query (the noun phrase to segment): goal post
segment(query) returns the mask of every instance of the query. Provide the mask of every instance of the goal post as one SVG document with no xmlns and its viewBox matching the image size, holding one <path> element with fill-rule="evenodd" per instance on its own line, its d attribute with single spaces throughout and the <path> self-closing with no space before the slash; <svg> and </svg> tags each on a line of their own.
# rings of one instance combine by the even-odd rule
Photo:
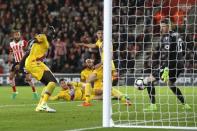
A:
<svg viewBox="0 0 197 131">
<path fill-rule="evenodd" d="M 103 127 L 110 127 L 113 125 L 109 122 L 111 122 L 111 89 L 112 85 L 111 70 L 111 63 L 112 57 L 111 59 L 112 53 L 112 0 L 104 0 L 104 44 L 103 42 L 104 54 L 105 54 L 103 64 Z"/>
<path fill-rule="evenodd" d="M 197 52 L 197 0 L 104 0 L 104 8 L 103 12 L 104 18 L 104 34 L 103 47 L 104 51 L 103 72 L 103 127 L 113 127 L 154 128 L 177 129 L 193 129 L 197 130 Z M 156 100 L 157 110 L 153 111 L 143 111 L 150 103 L 149 96 L 146 89 L 142 90 L 139 90 L 134 87 L 134 81 L 138 78 L 144 78 L 148 76 L 152 73 L 152 61 L 154 61 L 151 55 L 155 48 L 161 41 L 161 37 L 159 24 L 164 17 L 170 20 L 171 28 L 183 38 L 186 47 L 185 56 L 185 64 L 184 66 L 185 72 L 180 75 L 175 85 L 180 88 L 187 103 L 191 106 L 191 110 L 182 110 L 183 105 L 178 101 L 176 96 L 172 92 L 165 83 L 160 80 L 155 86 L 156 92 Z M 119 77 L 119 80 L 116 86 L 112 88 L 119 90 L 124 96 L 128 96 L 132 102 L 132 106 L 126 106 L 119 100 L 111 100 L 112 79 L 111 72 L 112 69 L 111 64 L 112 57 L 115 64 Z"/>
</svg>

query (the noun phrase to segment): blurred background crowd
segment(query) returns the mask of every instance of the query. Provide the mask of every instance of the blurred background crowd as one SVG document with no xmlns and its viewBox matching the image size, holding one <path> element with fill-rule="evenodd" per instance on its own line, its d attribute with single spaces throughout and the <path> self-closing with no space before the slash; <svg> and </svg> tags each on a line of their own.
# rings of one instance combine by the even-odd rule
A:
<svg viewBox="0 0 197 131">
<path fill-rule="evenodd" d="M 43 31 L 44 27 L 51 25 L 55 27 L 57 34 L 57 38 L 52 41 L 46 62 L 54 73 L 79 73 L 84 65 L 84 60 L 87 58 L 91 58 L 97 60 L 99 59 L 99 53 L 97 49 L 92 50 L 82 47 L 76 46 L 77 43 L 96 43 L 96 32 L 99 26 L 103 26 L 103 1 L 99 0 L 24 0 L 0 0 L 0 73 L 8 73 L 9 71 L 8 59 L 9 49 L 9 43 L 12 39 L 11 32 L 14 29 L 20 29 L 22 34 L 23 39 L 27 40 L 27 41 L 34 37 L 35 34 Z M 161 4 L 165 4 L 165 0 L 163 3 L 159 2 L 154 3 L 150 0 L 131 0 L 128 4 L 128 0 L 113 0 L 113 37 L 114 59 L 116 66 L 120 72 L 133 72 L 136 67 L 136 60 L 143 58 L 144 63 L 140 63 L 145 66 L 145 72 L 149 72 L 151 67 L 151 52 L 150 50 L 153 44 L 153 38 L 157 40 L 155 43 L 159 43 L 159 30 L 157 25 L 162 14 L 157 13 L 161 8 Z M 197 67 L 197 58 L 196 49 L 197 45 L 194 38 L 195 30 L 192 30 L 193 34 L 184 30 L 194 27 L 185 27 L 184 22 L 178 21 L 181 26 L 176 27 L 176 30 L 181 33 L 187 45 L 186 66 L 186 71 L 192 73 Z"/>
</svg>

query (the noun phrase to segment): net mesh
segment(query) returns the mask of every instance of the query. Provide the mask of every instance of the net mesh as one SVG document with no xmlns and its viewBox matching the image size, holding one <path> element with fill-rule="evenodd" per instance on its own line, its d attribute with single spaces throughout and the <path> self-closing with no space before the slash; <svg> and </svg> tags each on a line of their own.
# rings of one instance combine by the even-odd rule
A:
<svg viewBox="0 0 197 131">
<path fill-rule="evenodd" d="M 115 126 L 137 126 L 182 127 L 188 127 L 197 128 L 196 122 L 197 116 L 197 95 L 197 83 L 196 78 L 197 74 L 197 65 L 196 42 L 197 38 L 196 31 L 197 19 L 196 21 L 197 9 L 196 7 L 197 1 L 195 0 L 125 0 L 113 0 L 112 29 L 113 46 L 114 50 L 113 55 L 113 59 L 119 74 L 119 83 L 114 87 L 131 98 L 132 104 L 131 106 L 126 106 L 119 100 L 112 100 L 112 118 Z M 160 30 L 160 21 L 165 18 L 170 19 L 171 23 L 170 23 L 172 30 L 180 34 L 184 41 L 186 48 L 184 69 L 186 70 L 179 77 L 176 84 L 181 90 L 185 98 L 187 103 L 191 106 L 191 110 L 183 110 L 183 106 L 169 88 L 161 81 L 158 82 L 156 86 L 156 99 L 157 111 L 144 111 L 143 109 L 150 105 L 150 101 L 146 89 L 141 91 L 134 88 L 134 79 L 141 77 L 145 78 L 152 73 L 152 63 L 154 60 L 151 54 L 154 52 L 155 48 L 160 42 L 161 37 Z"/>
</svg>

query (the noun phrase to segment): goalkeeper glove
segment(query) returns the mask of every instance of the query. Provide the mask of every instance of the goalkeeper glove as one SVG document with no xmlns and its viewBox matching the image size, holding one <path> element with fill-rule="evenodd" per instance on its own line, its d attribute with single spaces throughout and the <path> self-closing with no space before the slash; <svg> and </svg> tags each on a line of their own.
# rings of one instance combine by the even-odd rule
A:
<svg viewBox="0 0 197 131">
<path fill-rule="evenodd" d="M 169 78 L 169 68 L 165 67 L 163 71 L 163 73 L 161 77 L 164 82 L 168 82 Z"/>
</svg>

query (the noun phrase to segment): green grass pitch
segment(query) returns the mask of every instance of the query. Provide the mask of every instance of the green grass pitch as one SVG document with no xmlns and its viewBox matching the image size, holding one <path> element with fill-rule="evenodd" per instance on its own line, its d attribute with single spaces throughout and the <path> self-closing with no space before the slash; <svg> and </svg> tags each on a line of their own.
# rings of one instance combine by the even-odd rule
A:
<svg viewBox="0 0 197 131">
<path fill-rule="evenodd" d="M 133 129 L 123 128 L 104 128 L 90 129 L 96 127 L 102 127 L 102 101 L 93 101 L 94 106 L 90 107 L 84 107 L 78 106 L 82 102 L 78 101 L 67 102 L 59 101 L 50 101 L 49 107 L 54 107 L 57 111 L 57 113 L 48 113 L 42 112 L 38 113 L 34 111 L 38 100 L 33 100 L 31 89 L 30 87 L 18 87 L 19 94 L 15 100 L 11 100 L 11 88 L 0 86 L 0 131 L 60 131 L 81 129 L 86 128 L 83 130 L 96 130 L 101 131 L 105 130 L 110 131 L 108 130 L 116 131 L 121 130 L 150 131 L 155 131 L 159 129 L 140 129 L 131 128 Z M 133 123 L 140 125 L 153 125 L 151 124 L 159 125 L 184 126 L 187 124 L 187 126 L 196 126 L 197 98 L 197 88 L 181 88 L 182 91 L 186 98 L 188 104 L 192 105 L 192 110 L 188 111 L 182 110 L 180 104 L 170 90 L 166 88 L 156 88 L 157 94 L 157 98 L 158 108 L 158 112 L 150 112 L 144 113 L 142 109 L 148 105 L 149 100 L 146 91 L 138 91 L 132 87 L 124 88 L 124 87 L 120 89 L 129 95 L 133 103 L 131 107 L 127 107 L 121 104 L 119 104 L 117 100 L 113 100 L 113 118 L 116 123 L 128 123 L 128 120 Z M 38 93 L 40 93 L 42 89 L 41 87 L 38 87 Z M 57 87 L 54 93 L 55 94 L 60 90 Z M 163 128 L 158 130 L 164 130 Z"/>
</svg>

